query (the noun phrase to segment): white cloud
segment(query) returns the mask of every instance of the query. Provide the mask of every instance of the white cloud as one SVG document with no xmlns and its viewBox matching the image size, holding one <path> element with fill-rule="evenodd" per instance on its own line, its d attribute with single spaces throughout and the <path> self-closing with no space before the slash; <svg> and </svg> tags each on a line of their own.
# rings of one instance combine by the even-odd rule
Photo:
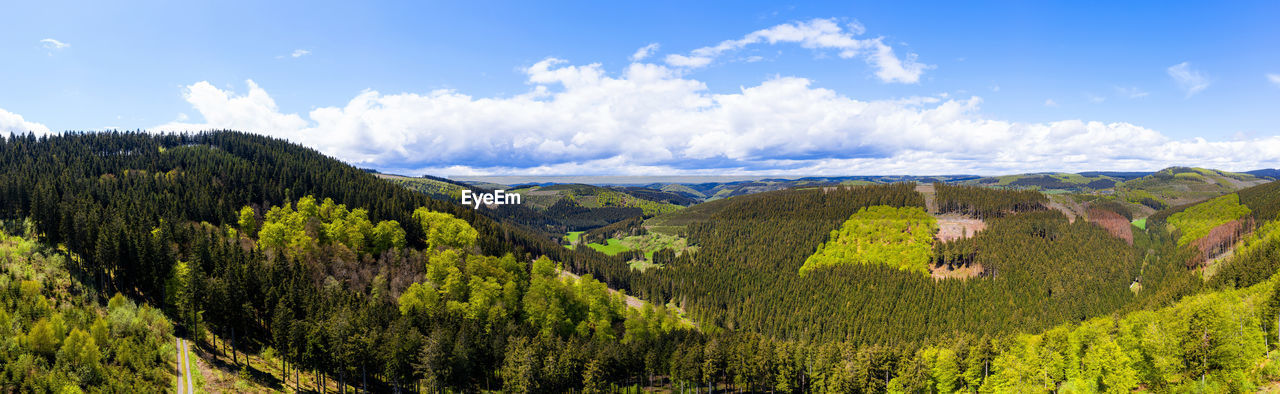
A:
<svg viewBox="0 0 1280 394">
<path fill-rule="evenodd" d="M 1147 97 L 1149 93 L 1140 89 L 1137 87 L 1124 87 L 1116 86 L 1115 89 L 1117 93 L 1120 97 L 1124 97 L 1132 99 Z"/>
<path fill-rule="evenodd" d="M 678 67 L 695 68 L 699 68 L 707 66 L 712 62 L 713 58 L 704 56 L 686 56 L 678 54 L 670 54 L 665 57 L 665 62 L 670 65 Z"/>
<path fill-rule="evenodd" d="M 0 135 L 7 137 L 10 133 L 17 134 L 26 134 L 30 132 L 38 136 L 50 134 L 50 129 L 43 124 L 27 121 L 20 115 L 0 109 Z"/>
<path fill-rule="evenodd" d="M 648 57 L 659 49 L 660 45 L 657 43 L 652 43 L 647 45 L 636 50 L 630 58 L 633 62 L 639 61 L 644 59 Z"/>
<path fill-rule="evenodd" d="M 833 19 L 815 19 L 808 21 L 783 24 L 749 33 L 740 39 L 724 41 L 716 45 L 695 49 L 687 55 L 671 54 L 664 59 L 669 66 L 688 68 L 699 68 L 707 66 L 724 53 L 739 50 L 751 45 L 760 44 L 796 43 L 805 48 L 816 50 L 828 49 L 835 50 L 840 58 L 862 57 L 876 69 L 876 76 L 884 82 L 916 83 L 925 70 L 933 67 L 916 61 L 917 55 L 908 53 L 903 59 L 896 55 L 893 48 L 883 42 L 883 37 L 861 39 L 853 38 L 864 33 L 866 28 L 855 22 L 842 27 Z"/>
<path fill-rule="evenodd" d="M 297 137 L 290 135 L 307 126 L 306 121 L 296 114 L 281 114 L 271 96 L 250 79 L 247 83 L 249 90 L 244 96 L 234 96 L 233 92 L 223 91 L 206 82 L 196 83 L 184 88 L 183 97 L 206 119 L 204 124 L 183 123 L 187 118 L 185 114 L 180 114 L 178 121 L 156 127 L 161 130 L 189 130 L 206 129 L 212 127 L 243 130 L 285 137 Z"/>
<path fill-rule="evenodd" d="M 1267 74 L 1266 76 L 1269 81 L 1276 85 L 1280 86 L 1280 74 Z"/>
<path fill-rule="evenodd" d="M 44 48 L 52 50 L 59 50 L 64 49 L 71 46 L 70 44 L 62 42 L 58 40 L 50 38 L 46 38 L 41 40 L 40 41 Z"/>
<path fill-rule="evenodd" d="M 600 64 L 576 65 L 557 59 L 546 59 L 524 69 L 530 90 L 515 96 L 475 97 L 451 90 L 389 94 L 364 90 L 342 106 L 321 106 L 303 115 L 282 113 L 267 93 L 250 80 L 247 93 L 239 95 L 200 81 L 187 87 L 185 97 L 205 121 L 201 123 L 177 122 L 159 126 L 155 130 L 238 129 L 286 138 L 357 165 L 404 173 L 465 174 L 847 174 L 890 173 L 916 174 L 1096 170 L 1147 170 L 1169 165 L 1201 165 L 1238 171 L 1280 165 L 1280 136 L 1219 142 L 1171 139 L 1155 131 L 1131 124 L 1070 120 L 1042 123 L 1011 122 L 988 118 L 980 113 L 981 98 L 910 97 L 894 100 L 864 101 L 814 86 L 805 78 L 779 77 L 729 93 L 712 93 L 703 82 L 688 78 L 682 70 L 654 64 L 633 63 L 620 73 L 607 73 Z"/>
<path fill-rule="evenodd" d="M 1207 77 L 1197 70 L 1192 69 L 1189 62 L 1184 62 L 1168 67 L 1167 72 L 1170 77 L 1174 79 L 1180 89 L 1185 90 L 1187 99 L 1210 86 L 1210 82 Z"/>
<path fill-rule="evenodd" d="M 298 58 L 307 55 L 311 53 L 309 50 L 301 49 L 296 49 L 289 55 L 293 58 Z"/>
<path fill-rule="evenodd" d="M 1059 105 L 1054 100 L 1050 99 L 1046 99 L 1045 103 L 1044 101 L 1044 106 L 1049 107 L 1058 107 Z"/>
</svg>

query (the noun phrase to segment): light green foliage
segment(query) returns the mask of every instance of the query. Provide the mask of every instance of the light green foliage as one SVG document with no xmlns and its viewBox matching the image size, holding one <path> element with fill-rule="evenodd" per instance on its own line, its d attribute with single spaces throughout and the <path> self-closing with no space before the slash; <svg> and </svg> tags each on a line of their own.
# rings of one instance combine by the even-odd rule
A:
<svg viewBox="0 0 1280 394">
<path fill-rule="evenodd" d="M 30 350 L 38 354 L 49 356 L 53 354 L 62 338 L 56 336 L 52 325 L 47 318 L 42 318 L 33 324 L 27 334 L 27 343 Z"/>
<path fill-rule="evenodd" d="M 1252 391 L 1259 378 L 1256 368 L 1266 354 L 1259 313 L 1274 282 L 1268 282 L 1247 289 L 1205 294 L 1189 297 L 1170 307 L 1155 311 L 1137 311 L 1119 318 L 1105 317 L 1088 320 L 1077 326 L 1061 326 L 1037 335 L 1020 335 L 1004 340 L 991 368 L 992 374 L 981 387 L 981 392 L 1128 392 L 1140 386 L 1159 392 L 1203 389 L 1198 382 L 1229 392 Z M 966 379 L 971 381 L 978 375 L 966 372 Z M 934 359 L 941 359 L 940 350 Z"/>
<path fill-rule="evenodd" d="M 172 383 L 173 327 L 159 310 L 146 306 L 137 306 L 119 293 L 110 299 L 105 310 L 87 297 L 88 290 L 63 268 L 64 259 L 80 260 L 75 256 L 66 257 L 62 252 L 23 238 L 10 236 L 0 232 L 0 386 L 16 392 L 157 392 L 169 389 Z"/>
<path fill-rule="evenodd" d="M 359 208 L 352 210 L 327 198 L 318 204 L 313 196 L 305 196 L 295 204 L 286 204 L 270 208 L 264 216 L 263 223 L 257 233 L 259 247 L 282 251 L 293 258 L 311 253 L 319 246 L 329 244 L 340 244 L 357 253 L 380 254 L 388 249 L 405 247 L 405 233 L 398 222 L 391 220 L 378 222 L 376 226 L 369 220 L 367 211 Z M 251 237 L 253 228 L 252 209 L 246 206 L 241 211 L 240 230 Z"/>
<path fill-rule="evenodd" d="M 391 220 L 379 222 L 373 230 L 373 245 L 375 250 L 386 250 L 394 248 L 403 248 L 406 244 L 406 233 L 397 221 Z"/>
<path fill-rule="evenodd" d="M 1132 224 L 1140 229 L 1145 230 L 1146 230 L 1146 226 L 1147 218 L 1139 218 L 1141 219 L 1137 219 L 1133 220 Z"/>
<path fill-rule="evenodd" d="M 1179 246 L 1186 245 L 1207 235 L 1215 227 L 1241 218 L 1250 213 L 1250 209 L 1239 203 L 1239 196 L 1233 193 L 1216 198 L 1188 208 L 1184 211 L 1173 214 L 1168 219 L 1168 223 L 1181 232 L 1178 242 Z"/>
<path fill-rule="evenodd" d="M 171 277 L 166 282 L 166 303 L 174 314 L 179 317 L 180 321 L 188 325 L 190 329 L 195 330 L 199 323 L 197 319 L 200 312 L 196 310 L 195 289 L 195 277 L 187 262 L 179 261 L 172 269 Z"/>
<path fill-rule="evenodd" d="M 418 221 L 426 237 L 427 244 L 432 247 L 439 246 L 445 246 L 462 249 L 468 249 L 475 245 L 479 233 L 465 221 L 454 217 L 446 213 L 434 212 L 424 208 L 418 208 L 412 215 L 414 219 Z"/>
<path fill-rule="evenodd" d="M 588 247 L 605 254 L 612 256 L 630 249 L 623 245 L 619 239 L 613 238 L 608 238 L 605 245 L 594 243 L 587 244 Z"/>
<path fill-rule="evenodd" d="M 529 290 L 524 296 L 523 305 L 526 318 L 544 336 L 569 336 L 590 337 L 602 340 L 614 340 L 618 338 L 618 324 L 622 323 L 622 341 L 628 342 L 677 329 L 690 327 L 672 308 L 644 303 L 639 310 L 628 307 L 620 293 L 610 291 L 604 284 L 589 277 L 559 276 L 557 263 L 543 256 L 534 262 Z"/>
<path fill-rule="evenodd" d="M 417 283 L 413 283 L 405 291 L 398 300 L 399 309 L 402 314 L 408 315 L 428 317 L 433 316 L 440 310 L 441 296 L 438 291 L 429 284 Z"/>
<path fill-rule="evenodd" d="M 1129 189 L 1119 188 L 1124 200 L 1136 204 L 1142 204 L 1147 203 L 1144 205 L 1157 204 L 1155 205 L 1165 204 L 1164 199 L 1161 198 L 1145 190 L 1137 189 Z"/>
<path fill-rule="evenodd" d="M 251 237 L 255 235 L 258 228 L 258 224 L 255 211 L 250 206 L 246 206 L 240 209 L 238 223 L 239 227 L 246 235 Z"/>
<path fill-rule="evenodd" d="M 425 282 L 412 284 L 398 299 L 399 308 L 402 314 L 427 318 L 437 317 L 443 313 L 488 323 L 490 327 L 502 323 L 518 309 L 521 301 L 521 291 L 528 279 L 523 266 L 510 254 L 500 257 L 468 255 L 463 266 L 464 258 L 454 250 L 433 252 L 428 260 Z"/>
<path fill-rule="evenodd" d="M 95 339 L 88 333 L 78 328 L 71 331 L 64 341 L 58 353 L 58 363 L 71 374 L 74 380 L 83 384 L 91 384 L 99 380 L 101 353 Z"/>
<path fill-rule="evenodd" d="M 919 207 L 904 207 L 875 206 L 861 209 L 850 217 L 840 228 L 831 232 L 829 240 L 804 262 L 800 270 L 801 275 L 818 268 L 846 264 L 884 264 L 901 270 L 928 274 L 927 266 L 932 254 L 933 235 L 938 229 L 936 219 Z"/>
</svg>

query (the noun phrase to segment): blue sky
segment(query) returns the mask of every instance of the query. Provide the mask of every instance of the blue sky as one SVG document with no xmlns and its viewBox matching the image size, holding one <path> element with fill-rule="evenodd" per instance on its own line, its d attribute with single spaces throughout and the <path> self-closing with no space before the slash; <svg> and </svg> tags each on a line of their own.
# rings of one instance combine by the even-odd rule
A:
<svg viewBox="0 0 1280 394">
<path fill-rule="evenodd" d="M 358 165 L 405 173 L 470 174 L 743 174 L 996 173 L 1053 170 L 1157 169 L 1174 163 L 1240 170 L 1280 166 L 1280 29 L 1274 21 L 1280 2 L 1197 4 L 862 2 L 787 5 L 770 2 L 650 2 L 628 5 L 611 2 L 495 2 L 476 7 L 464 2 L 204 2 L 54 3 L 0 5 L 7 20 L 0 47 L 0 129 L 50 131 L 114 128 L 177 130 L 229 127 L 288 138 Z M 632 60 L 638 49 L 657 43 L 650 56 Z"/>
</svg>

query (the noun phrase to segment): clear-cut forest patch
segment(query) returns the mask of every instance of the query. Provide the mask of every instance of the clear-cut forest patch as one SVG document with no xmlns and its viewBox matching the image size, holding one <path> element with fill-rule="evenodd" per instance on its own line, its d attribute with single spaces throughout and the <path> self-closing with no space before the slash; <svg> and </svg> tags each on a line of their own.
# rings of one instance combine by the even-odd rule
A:
<svg viewBox="0 0 1280 394">
<path fill-rule="evenodd" d="M 943 214 L 935 217 L 938 225 L 939 230 L 935 237 L 939 242 L 946 242 L 973 237 L 979 232 L 987 228 L 986 224 L 983 220 L 956 214 Z"/>
<path fill-rule="evenodd" d="M 1133 244 L 1133 234 L 1132 229 L 1133 225 L 1130 220 L 1120 214 L 1110 210 L 1094 207 L 1088 209 L 1088 220 L 1105 229 L 1114 236 L 1123 240 L 1130 244 Z"/>
</svg>

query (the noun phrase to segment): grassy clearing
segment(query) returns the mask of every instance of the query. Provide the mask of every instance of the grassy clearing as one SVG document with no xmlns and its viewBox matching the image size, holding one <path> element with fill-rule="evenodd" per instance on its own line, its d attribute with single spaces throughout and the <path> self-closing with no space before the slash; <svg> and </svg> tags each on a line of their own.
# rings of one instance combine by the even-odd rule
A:
<svg viewBox="0 0 1280 394">
<path fill-rule="evenodd" d="M 646 235 L 625 237 L 621 240 L 621 244 L 631 250 L 639 250 L 644 252 L 646 259 L 651 260 L 653 253 L 664 248 L 672 250 L 679 254 L 688 249 L 687 241 L 684 238 L 667 234 L 657 233 L 652 233 Z"/>
<path fill-rule="evenodd" d="M 565 247 L 571 250 L 575 248 L 578 242 L 583 231 L 577 231 L 573 232 L 568 232 L 563 238 L 569 243 Z"/>
<path fill-rule="evenodd" d="M 663 266 L 653 262 L 653 254 L 657 251 L 664 249 L 670 249 L 675 252 L 677 256 L 689 251 L 696 251 L 696 247 L 688 246 L 685 239 L 676 235 L 650 231 L 650 234 L 607 239 L 606 244 L 592 243 L 586 244 L 588 247 L 611 256 L 627 251 L 643 251 L 644 259 L 639 259 L 628 262 L 631 268 L 642 271 Z M 571 232 L 566 234 L 564 238 L 572 244 L 578 243 L 582 232 Z M 571 249 L 575 245 L 566 245 Z"/>
<path fill-rule="evenodd" d="M 614 238 L 607 238 L 607 244 L 603 245 L 596 243 L 587 244 L 587 246 L 602 253 L 612 256 L 630 249 L 623 245 L 622 246 L 621 240 Z"/>
<path fill-rule="evenodd" d="M 1146 230 L 1146 226 L 1147 218 L 1139 218 L 1141 219 L 1136 219 L 1131 222 L 1134 226 L 1140 228 L 1138 229 Z"/>
</svg>

